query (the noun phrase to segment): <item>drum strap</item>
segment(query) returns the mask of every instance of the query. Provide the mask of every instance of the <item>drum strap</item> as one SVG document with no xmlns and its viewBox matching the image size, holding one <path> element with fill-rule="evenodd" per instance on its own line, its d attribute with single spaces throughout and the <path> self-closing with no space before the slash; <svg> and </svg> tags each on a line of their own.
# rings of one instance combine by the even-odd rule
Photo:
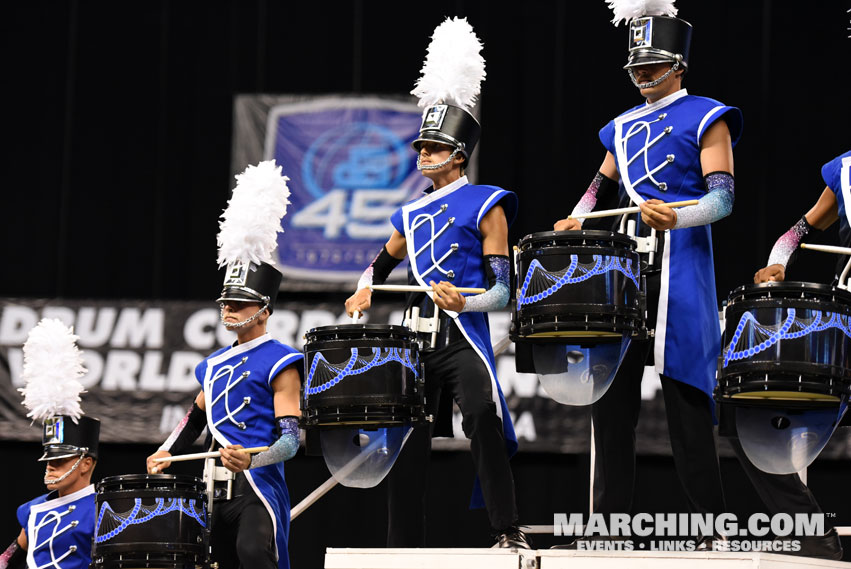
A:
<svg viewBox="0 0 851 569">
<path fill-rule="evenodd" d="M 462 339 L 463 335 L 453 319 L 441 311 L 439 318 L 438 335 L 434 346 L 431 345 L 431 332 L 426 332 L 416 331 L 419 343 L 422 346 L 419 351 L 424 352 L 434 351 L 444 348 L 452 343 Z"/>
</svg>

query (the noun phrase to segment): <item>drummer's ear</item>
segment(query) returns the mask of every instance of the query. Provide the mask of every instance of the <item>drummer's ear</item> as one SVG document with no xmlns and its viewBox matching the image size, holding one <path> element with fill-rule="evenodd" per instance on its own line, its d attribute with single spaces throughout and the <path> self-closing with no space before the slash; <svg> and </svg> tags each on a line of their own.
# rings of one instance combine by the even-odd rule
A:
<svg viewBox="0 0 851 569">
<path fill-rule="evenodd" d="M 93 472 L 96 465 L 96 460 L 90 456 L 86 456 L 81 462 L 80 467 L 82 475 L 91 475 Z"/>
</svg>

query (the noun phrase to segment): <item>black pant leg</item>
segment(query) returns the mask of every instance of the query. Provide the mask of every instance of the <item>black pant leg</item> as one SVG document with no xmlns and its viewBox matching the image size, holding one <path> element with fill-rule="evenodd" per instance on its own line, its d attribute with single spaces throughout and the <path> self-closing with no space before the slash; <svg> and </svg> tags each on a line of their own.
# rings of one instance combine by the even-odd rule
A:
<svg viewBox="0 0 851 569">
<path fill-rule="evenodd" d="M 278 565 L 275 555 L 275 538 L 273 522 L 266 508 L 258 498 L 252 495 L 247 501 L 241 513 L 236 542 L 236 549 L 241 569 L 277 569 Z M 280 551 L 279 555 L 284 556 L 288 555 L 288 551 Z"/>
<path fill-rule="evenodd" d="M 239 517 L 239 507 L 232 501 L 215 501 L 213 507 L 210 539 L 211 543 L 211 559 L 218 564 L 219 569 L 237 569 L 239 565 L 236 549 L 237 526 Z"/>
<path fill-rule="evenodd" d="M 425 518 L 427 491 L 427 475 L 431 446 L 431 429 L 428 424 L 414 428 L 387 477 L 388 513 L 387 547 L 403 548 L 426 547 L 426 527 Z"/>
<path fill-rule="evenodd" d="M 635 471 L 635 430 L 640 412 L 641 396 L 640 388 L 646 360 L 652 343 L 646 340 L 633 342 L 628 350 L 612 384 L 602 398 L 592 405 L 591 411 L 594 429 L 595 460 L 593 498 L 593 512 L 605 514 L 630 512 L 633 498 Z"/>
<path fill-rule="evenodd" d="M 495 531 L 501 531 L 516 524 L 518 518 L 514 482 L 503 432 L 502 421 L 496 412 L 499 398 L 485 364 L 472 348 L 464 342 L 460 345 L 447 347 L 452 352 L 443 369 L 445 389 L 450 389 L 461 411 L 463 420 L 462 425 L 465 434 L 471 441 L 471 452 L 491 525 Z"/>
<path fill-rule="evenodd" d="M 217 562 L 220 569 L 277 569 L 278 565 L 275 556 L 274 525 L 268 512 L 243 475 L 239 474 L 235 482 L 234 487 L 235 498 L 228 500 L 215 501 L 213 508 L 213 521 L 211 530 L 212 560 Z M 279 555 L 289 554 L 285 551 Z"/>
<path fill-rule="evenodd" d="M 685 492 L 690 512 L 719 514 L 726 510 L 714 435 L 712 414 L 709 397 L 697 388 L 663 375 L 661 380 L 673 456 L 678 477 Z"/>
<path fill-rule="evenodd" d="M 428 487 L 428 466 L 430 458 L 433 423 L 424 423 L 415 427 L 405 443 L 397 459 L 386 478 L 387 484 L 388 510 L 387 547 L 402 548 L 426 547 L 426 510 Z M 426 414 L 436 415 L 441 392 L 441 384 L 440 377 L 434 364 L 435 353 L 428 353 L 423 355 L 425 386 Z"/>
</svg>

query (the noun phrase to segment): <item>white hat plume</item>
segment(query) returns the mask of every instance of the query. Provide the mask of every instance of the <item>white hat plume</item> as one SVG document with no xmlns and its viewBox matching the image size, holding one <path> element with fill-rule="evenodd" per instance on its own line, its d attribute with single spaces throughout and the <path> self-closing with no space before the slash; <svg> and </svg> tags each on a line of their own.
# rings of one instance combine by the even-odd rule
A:
<svg viewBox="0 0 851 569">
<path fill-rule="evenodd" d="M 260 162 L 257 166 L 248 166 L 244 172 L 235 176 L 237 183 L 227 207 L 221 216 L 220 229 L 217 239 L 219 249 L 217 261 L 220 267 L 235 261 L 258 264 L 271 262 L 273 252 L 277 246 L 277 234 L 283 231 L 281 220 L 287 212 L 288 199 L 290 192 L 286 182 L 290 179 L 282 174 L 282 168 L 276 165 L 274 160 Z"/>
<path fill-rule="evenodd" d="M 75 342 L 80 338 L 73 334 L 73 329 L 65 326 L 60 320 L 44 318 L 30 331 L 23 348 L 24 361 L 23 365 L 22 378 L 26 383 L 25 387 L 18 390 L 24 395 L 23 405 L 29 410 L 28 417 L 40 420 L 56 415 L 69 415 L 76 422 L 83 413 L 80 404 L 80 395 L 85 389 L 79 380 L 87 371 L 83 364 L 82 354 Z"/>
<path fill-rule="evenodd" d="M 634 19 L 646 16 L 676 16 L 677 9 L 674 5 L 674 0 L 606 0 L 609 8 L 613 10 L 614 15 L 612 22 L 616 27 L 622 20 L 628 23 Z"/>
<path fill-rule="evenodd" d="M 481 83 L 486 76 L 484 59 L 480 53 L 483 46 L 470 24 L 463 18 L 449 18 L 436 27 L 427 50 L 427 55 L 421 70 L 422 74 L 411 93 L 419 98 L 419 106 L 424 108 L 441 103 L 445 103 L 460 107 L 468 111 L 474 106 L 481 89 Z"/>
</svg>

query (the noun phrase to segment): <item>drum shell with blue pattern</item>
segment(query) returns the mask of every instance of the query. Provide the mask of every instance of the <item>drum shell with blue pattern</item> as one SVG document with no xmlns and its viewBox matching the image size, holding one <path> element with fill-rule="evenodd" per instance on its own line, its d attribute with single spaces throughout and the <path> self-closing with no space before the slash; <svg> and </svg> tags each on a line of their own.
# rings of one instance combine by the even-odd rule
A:
<svg viewBox="0 0 851 569">
<path fill-rule="evenodd" d="M 304 427 L 361 424 L 376 426 L 388 426 L 422 420 L 424 412 L 424 381 L 415 334 L 406 327 L 374 324 L 350 324 L 314 328 L 305 334 L 305 379 L 302 396 L 302 423 Z"/>
<path fill-rule="evenodd" d="M 94 567 L 117 568 L 148 566 L 165 567 L 183 567 L 206 566 L 209 560 L 209 526 L 205 488 L 201 480 L 192 476 L 155 474 L 135 474 L 104 478 L 97 486 L 97 514 L 92 557 Z M 148 565 L 139 565 L 140 561 Z"/>
<path fill-rule="evenodd" d="M 834 398 L 847 394 L 851 385 L 851 293 L 833 286 L 802 282 L 769 282 L 741 286 L 730 294 L 725 311 L 725 326 L 719 363 L 719 384 L 715 399 L 729 398 L 752 392 L 772 392 L 821 394 Z"/>
<path fill-rule="evenodd" d="M 640 263 L 635 241 L 627 235 L 606 231 L 579 230 L 534 233 L 525 237 L 519 242 L 516 258 L 515 291 L 517 295 L 516 311 L 514 315 L 514 335 L 521 337 L 610 337 L 619 340 L 623 333 L 633 333 L 644 327 L 644 312 L 641 288 Z"/>
</svg>

